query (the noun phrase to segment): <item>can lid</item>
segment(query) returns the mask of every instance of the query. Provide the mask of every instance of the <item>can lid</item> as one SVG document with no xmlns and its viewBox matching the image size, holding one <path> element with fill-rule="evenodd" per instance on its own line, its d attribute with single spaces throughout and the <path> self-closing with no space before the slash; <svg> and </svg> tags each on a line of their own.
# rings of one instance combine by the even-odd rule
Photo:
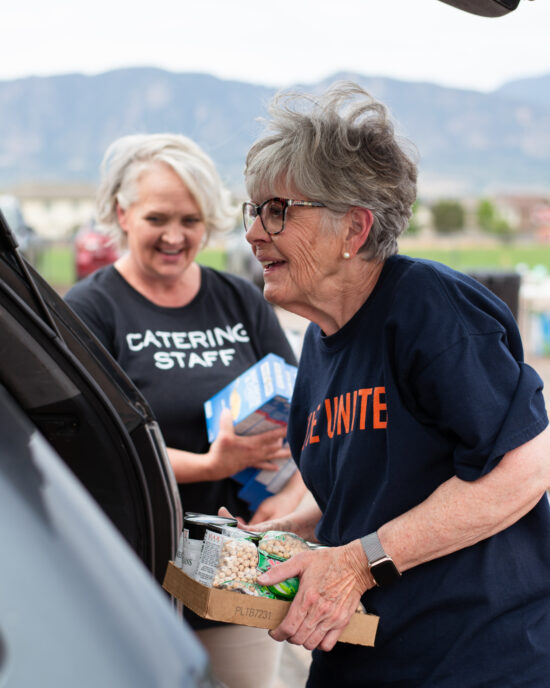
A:
<svg viewBox="0 0 550 688">
<path fill-rule="evenodd" d="M 220 528 L 215 532 L 221 532 L 221 528 L 228 525 L 237 526 L 237 519 L 222 516 L 202 514 L 194 512 L 185 512 L 184 521 L 184 528 L 189 530 L 189 538 L 196 539 L 203 539 L 206 529 L 211 527 Z"/>
<path fill-rule="evenodd" d="M 228 517 L 211 514 L 206 514 L 198 512 L 188 512 L 190 511 L 184 513 L 184 519 L 193 519 L 199 521 L 206 521 L 210 523 L 226 525 L 237 525 L 238 521 L 235 517 Z"/>
</svg>

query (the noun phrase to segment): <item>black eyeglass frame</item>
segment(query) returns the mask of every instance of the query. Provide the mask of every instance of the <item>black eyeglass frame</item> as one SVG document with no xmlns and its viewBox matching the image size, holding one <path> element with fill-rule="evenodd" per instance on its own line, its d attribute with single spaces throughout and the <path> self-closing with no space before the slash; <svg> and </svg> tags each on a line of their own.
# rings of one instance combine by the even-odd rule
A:
<svg viewBox="0 0 550 688">
<path fill-rule="evenodd" d="M 323 208 L 327 207 L 325 203 L 314 201 L 305 201 L 276 197 L 268 199 L 259 205 L 254 204 L 250 201 L 244 202 L 242 207 L 244 230 L 248 231 L 246 220 L 246 208 L 253 208 L 255 214 L 254 218 L 259 217 L 263 228 L 266 233 L 271 236 L 277 235 L 283 232 L 285 228 L 287 209 L 292 206 L 303 207 L 316 207 Z M 271 232 L 266 227 L 262 215 L 262 210 L 269 202 L 278 201 L 282 203 L 283 209 L 282 225 L 281 229 L 275 232 Z"/>
</svg>

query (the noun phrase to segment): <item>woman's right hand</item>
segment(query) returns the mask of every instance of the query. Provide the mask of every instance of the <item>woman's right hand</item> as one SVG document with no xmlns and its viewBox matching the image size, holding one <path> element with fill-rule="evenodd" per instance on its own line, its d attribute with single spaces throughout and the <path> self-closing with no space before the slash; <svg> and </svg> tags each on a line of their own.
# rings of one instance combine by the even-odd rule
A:
<svg viewBox="0 0 550 688">
<path fill-rule="evenodd" d="M 278 627 L 268 632 L 277 641 L 287 641 L 293 644 L 303 645 L 308 650 L 319 648 L 325 651 L 331 650 L 357 608 L 362 594 L 375 585 L 369 570 L 366 557 L 359 540 L 354 540 L 346 545 L 337 547 L 328 547 L 314 551 L 298 553 L 286 561 L 280 563 L 259 576 L 257 580 L 261 585 L 273 585 L 296 575 L 300 580 L 300 585 L 285 617 Z"/>
<path fill-rule="evenodd" d="M 221 415 L 218 435 L 212 444 L 206 456 L 208 465 L 208 480 L 217 480 L 228 477 L 247 467 L 254 467 L 259 469 L 276 471 L 280 467 L 272 461 L 278 459 L 289 458 L 291 455 L 288 447 L 283 447 L 283 442 L 286 436 L 286 426 L 256 435 L 241 436 L 235 433 L 230 410 L 225 408 Z"/>
</svg>

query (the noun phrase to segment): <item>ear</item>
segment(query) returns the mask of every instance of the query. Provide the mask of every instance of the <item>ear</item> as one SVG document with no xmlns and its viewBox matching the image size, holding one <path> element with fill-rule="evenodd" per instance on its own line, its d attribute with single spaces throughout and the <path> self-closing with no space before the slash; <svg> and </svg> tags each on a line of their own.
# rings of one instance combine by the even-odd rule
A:
<svg viewBox="0 0 550 688">
<path fill-rule="evenodd" d="M 367 239 L 373 224 L 373 216 L 371 210 L 361 207 L 352 207 L 349 211 L 349 216 L 347 226 L 347 232 L 345 237 L 346 249 L 353 257 L 365 243 Z"/>
<path fill-rule="evenodd" d="M 125 210 L 121 207 L 117 200 L 116 205 L 116 212 L 118 223 L 122 230 L 127 234 L 127 214 Z"/>
</svg>

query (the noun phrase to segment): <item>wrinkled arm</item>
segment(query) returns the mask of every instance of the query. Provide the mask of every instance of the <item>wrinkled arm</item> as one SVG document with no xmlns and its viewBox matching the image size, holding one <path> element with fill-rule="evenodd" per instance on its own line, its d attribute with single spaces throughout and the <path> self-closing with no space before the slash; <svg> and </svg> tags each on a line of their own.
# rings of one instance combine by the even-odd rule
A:
<svg viewBox="0 0 550 688">
<path fill-rule="evenodd" d="M 444 483 L 419 505 L 380 527 L 378 532 L 382 545 L 401 572 L 420 564 L 472 545 L 512 525 L 536 505 L 550 485 L 550 432 L 549 428 L 525 444 L 507 453 L 490 473 L 470 483 L 454 477 Z M 277 640 L 287 640 L 310 649 L 318 647 L 326 651 L 331 649 L 354 612 L 361 594 L 374 586 L 360 541 L 356 539 L 347 545 L 298 555 L 274 568 L 259 578 L 263 584 L 272 584 L 294 575 L 300 575 L 300 587 L 285 619 L 271 634 Z M 345 588 L 338 586 L 335 571 L 346 584 Z"/>
<path fill-rule="evenodd" d="M 534 507 L 550 485 L 550 429 L 547 429 L 525 444 L 507 453 L 491 472 L 472 482 L 467 482 L 454 477 L 445 482 L 421 504 L 379 528 L 378 533 L 384 549 L 394 560 L 399 570 L 404 571 L 412 567 L 469 546 L 489 537 L 513 524 Z"/>
</svg>

